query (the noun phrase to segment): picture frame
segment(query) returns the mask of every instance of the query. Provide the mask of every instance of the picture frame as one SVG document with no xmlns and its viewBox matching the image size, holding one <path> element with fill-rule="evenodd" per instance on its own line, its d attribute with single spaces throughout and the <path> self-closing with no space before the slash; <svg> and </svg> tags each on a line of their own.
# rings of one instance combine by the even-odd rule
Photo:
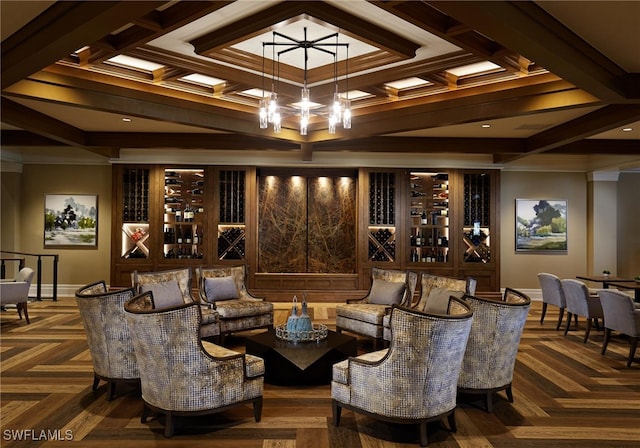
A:
<svg viewBox="0 0 640 448">
<path fill-rule="evenodd" d="M 515 246 L 516 252 L 561 253 L 568 253 L 568 229 L 567 225 L 568 207 L 567 200 L 563 199 L 516 199 L 515 218 Z"/>
<path fill-rule="evenodd" d="M 44 248 L 97 248 L 98 240 L 98 196 L 89 194 L 45 194 L 44 205 Z"/>
</svg>

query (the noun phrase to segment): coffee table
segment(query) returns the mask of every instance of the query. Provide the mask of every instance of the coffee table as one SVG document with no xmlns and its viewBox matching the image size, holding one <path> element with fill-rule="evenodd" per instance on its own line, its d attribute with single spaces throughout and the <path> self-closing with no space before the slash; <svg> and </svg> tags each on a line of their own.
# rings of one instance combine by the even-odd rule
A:
<svg viewBox="0 0 640 448">
<path fill-rule="evenodd" d="M 264 358 L 265 364 L 265 381 L 272 384 L 327 384 L 331 382 L 333 365 L 351 356 L 357 356 L 357 341 L 355 337 L 328 331 L 327 338 L 317 342 L 291 342 L 278 339 L 274 329 L 270 329 L 266 332 L 247 337 L 246 342 L 246 353 Z"/>
</svg>

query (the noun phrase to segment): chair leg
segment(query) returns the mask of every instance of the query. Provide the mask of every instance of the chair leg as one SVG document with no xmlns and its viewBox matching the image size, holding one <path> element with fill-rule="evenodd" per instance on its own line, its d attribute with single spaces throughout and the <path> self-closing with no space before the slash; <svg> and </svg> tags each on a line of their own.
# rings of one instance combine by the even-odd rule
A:
<svg viewBox="0 0 640 448">
<path fill-rule="evenodd" d="M 586 321 L 586 325 L 585 336 L 583 342 L 584 343 L 586 343 L 588 339 L 590 332 L 591 327 L 593 319 L 591 318 L 587 318 Z"/>
<path fill-rule="evenodd" d="M 173 436 L 174 432 L 174 427 L 173 416 L 171 411 L 167 411 L 165 415 L 165 430 L 164 435 L 166 438 L 170 438 Z"/>
<path fill-rule="evenodd" d="M 30 319 L 28 313 L 28 304 L 29 303 L 25 302 L 23 304 L 23 309 L 25 317 L 26 323 L 29 324 L 30 324 Z"/>
<path fill-rule="evenodd" d="M 493 411 L 493 393 L 492 391 L 488 391 L 486 394 L 486 408 L 488 413 L 492 413 Z"/>
<path fill-rule="evenodd" d="M 635 354 L 637 346 L 638 338 L 639 337 L 635 337 L 629 336 L 630 342 L 630 346 L 629 357 L 627 363 L 627 368 L 631 367 L 631 364 L 634 359 Z"/>
<path fill-rule="evenodd" d="M 455 418 L 455 411 L 451 411 L 453 412 L 448 416 L 448 420 L 450 428 L 450 431 L 453 433 L 457 432 L 457 424 Z"/>
<path fill-rule="evenodd" d="M 341 413 L 342 408 L 341 408 L 336 400 L 332 400 L 332 406 L 333 420 L 334 426 L 338 427 L 340 423 Z"/>
<path fill-rule="evenodd" d="M 254 411 L 254 418 L 256 422 L 260 422 L 261 418 L 262 409 L 263 403 L 263 399 L 264 398 L 260 397 L 254 401 L 253 409 Z"/>
<path fill-rule="evenodd" d="M 564 308 L 560 308 L 559 311 L 559 316 L 556 328 L 556 330 L 559 330 L 561 326 L 563 320 L 564 312 L 565 311 Z"/>
<path fill-rule="evenodd" d="M 421 421 L 419 425 L 419 430 L 420 436 L 419 434 L 420 440 L 420 446 L 423 447 L 428 447 L 427 426 L 427 422 L 425 421 Z"/>
<path fill-rule="evenodd" d="M 602 350 L 601 349 L 601 354 L 604 355 L 605 353 L 609 342 L 611 331 L 609 328 L 605 328 Z"/>
<path fill-rule="evenodd" d="M 542 324 L 544 320 L 546 314 L 547 306 L 548 304 L 545 302 L 543 302 L 542 307 L 542 311 L 540 320 L 540 324 Z"/>
<path fill-rule="evenodd" d="M 572 313 L 568 312 L 567 313 L 567 318 L 568 316 L 567 324 L 565 330 L 564 335 L 567 335 L 569 330 L 570 330 L 571 323 L 572 317 Z"/>
<path fill-rule="evenodd" d="M 508 384 L 505 390 L 507 395 L 507 397 L 509 402 L 512 403 L 514 402 L 512 390 L 512 385 L 510 382 L 509 386 Z"/>
<path fill-rule="evenodd" d="M 116 383 L 113 381 L 108 381 L 108 392 L 107 401 L 112 401 L 115 395 Z"/>
<path fill-rule="evenodd" d="M 93 380 L 92 390 L 97 390 L 100 380 L 98 376 L 94 374 L 94 382 Z"/>
<path fill-rule="evenodd" d="M 141 417 L 141 423 L 146 423 L 147 419 L 149 416 L 149 409 L 146 405 L 143 405 L 143 409 Z"/>
</svg>

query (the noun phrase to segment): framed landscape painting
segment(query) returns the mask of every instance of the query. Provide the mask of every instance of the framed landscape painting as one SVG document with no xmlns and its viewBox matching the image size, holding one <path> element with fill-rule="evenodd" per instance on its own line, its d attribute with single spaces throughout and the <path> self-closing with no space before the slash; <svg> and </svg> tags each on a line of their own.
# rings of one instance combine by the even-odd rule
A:
<svg viewBox="0 0 640 448">
<path fill-rule="evenodd" d="M 98 195 L 72 194 L 45 194 L 44 224 L 44 247 L 97 248 L 98 212 Z"/>
<path fill-rule="evenodd" d="M 552 253 L 567 253 L 567 200 L 543 199 L 516 199 L 516 251 L 522 251 Z"/>
</svg>

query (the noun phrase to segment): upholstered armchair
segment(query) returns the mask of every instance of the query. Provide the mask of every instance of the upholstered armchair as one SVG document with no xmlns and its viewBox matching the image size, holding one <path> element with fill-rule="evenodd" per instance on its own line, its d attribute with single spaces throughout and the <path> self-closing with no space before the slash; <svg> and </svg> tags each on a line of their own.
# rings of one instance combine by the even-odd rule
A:
<svg viewBox="0 0 640 448">
<path fill-rule="evenodd" d="M 153 292 L 147 292 L 133 298 L 125 304 L 125 316 L 131 332 L 140 373 L 143 408 L 141 422 L 145 423 L 151 413 L 165 415 L 165 438 L 174 435 L 174 416 L 193 416 L 221 412 L 233 407 L 252 404 L 255 422 L 260 422 L 262 409 L 264 362 L 261 358 L 232 351 L 200 339 L 201 307 L 194 302 L 161 309 L 155 308 Z"/>
<path fill-rule="evenodd" d="M 3 306 L 10 304 L 15 304 L 17 309 L 19 318 L 22 319 L 23 312 L 28 325 L 30 323 L 28 312 L 28 298 L 29 291 L 32 281 L 35 272 L 30 268 L 24 266 L 17 274 L 15 279 L 11 280 L 7 280 L 0 282 L 0 305 Z"/>
<path fill-rule="evenodd" d="M 473 322 L 463 361 L 458 384 L 460 394 L 484 395 L 487 412 L 493 412 L 493 395 L 500 390 L 505 390 L 509 402 L 513 402 L 512 386 L 513 376 L 520 340 L 531 304 L 530 298 L 523 293 L 510 288 L 506 288 L 501 301 L 466 295 L 463 298 L 470 306 L 474 313 Z"/>
<path fill-rule="evenodd" d="M 104 281 L 98 281 L 78 289 L 75 293 L 76 300 L 86 335 L 94 371 L 93 391 L 98 388 L 100 380 L 106 381 L 108 385 L 107 400 L 113 400 L 117 383 L 126 383 L 139 384 L 139 370 L 129 330 L 125 319 L 124 304 L 134 296 L 134 288 L 108 291 Z"/>
<path fill-rule="evenodd" d="M 246 276 L 245 265 L 233 267 L 197 268 L 196 275 L 201 303 L 206 304 L 218 313 L 221 339 L 226 335 L 230 333 L 273 326 L 273 304 L 261 298 L 255 297 L 249 293 L 245 285 Z"/>
<path fill-rule="evenodd" d="M 141 272 L 135 271 L 131 273 L 132 283 L 136 294 L 150 291 L 154 293 L 155 307 L 160 308 L 173 307 L 181 304 L 198 303 L 192 294 L 192 273 L 191 268 L 182 268 L 184 269 L 169 270 L 150 272 Z M 220 332 L 218 311 L 208 306 L 202 305 L 201 333 L 201 337 L 219 336 Z"/>
<path fill-rule="evenodd" d="M 466 293 L 471 295 L 475 294 L 477 282 L 474 278 L 469 277 L 465 279 L 460 279 L 423 273 L 421 277 L 421 290 L 419 300 L 410 307 L 422 312 L 444 313 L 449 303 L 449 297 L 452 295 L 460 299 Z M 384 338 L 387 342 L 391 339 L 390 324 L 390 316 L 387 315 L 383 318 Z"/>
<path fill-rule="evenodd" d="M 567 318 L 567 325 L 564 333 L 566 336 L 570 329 L 572 316 L 576 316 L 576 327 L 577 325 L 577 316 L 585 317 L 586 321 L 586 325 L 585 334 L 583 342 L 586 343 L 588 339 L 592 325 L 598 323 L 598 319 L 603 319 L 603 310 L 598 295 L 591 295 L 588 288 L 584 282 L 572 279 L 561 279 L 562 287 L 566 301 Z"/>
<path fill-rule="evenodd" d="M 336 328 L 337 332 L 347 331 L 372 338 L 376 343 L 383 341 L 384 330 L 383 323 L 384 316 L 390 313 L 392 305 L 410 306 L 417 283 L 417 273 L 406 271 L 381 269 L 373 267 L 372 272 L 372 282 L 368 294 L 361 299 L 347 300 L 346 304 L 336 305 Z"/>
<path fill-rule="evenodd" d="M 342 408 L 365 414 L 375 419 L 392 422 L 419 425 L 420 446 L 428 446 L 427 423 L 448 418 L 451 431 L 456 432 L 455 413 L 458 377 L 472 322 L 472 312 L 467 304 L 458 299 L 451 298 L 446 314 L 427 314 L 409 308 L 393 306 L 391 313 L 391 342 L 389 348 L 369 353 L 334 364 L 331 391 L 334 425 L 339 426 Z"/>
<path fill-rule="evenodd" d="M 540 323 L 542 324 L 546 315 L 547 307 L 550 304 L 559 308 L 559 317 L 557 323 L 556 330 L 559 330 L 563 320 L 563 317 L 566 306 L 566 301 L 560 278 L 554 274 L 546 273 L 538 273 L 538 277 L 541 288 L 543 302 Z"/>
<path fill-rule="evenodd" d="M 605 354 L 610 338 L 612 330 L 627 335 L 630 343 L 630 349 L 626 367 L 630 367 L 634 359 L 638 341 L 640 337 L 640 308 L 635 307 L 634 303 L 632 298 L 618 291 L 608 289 L 600 290 L 600 297 L 604 318 L 605 334 L 601 354 Z"/>
</svg>

